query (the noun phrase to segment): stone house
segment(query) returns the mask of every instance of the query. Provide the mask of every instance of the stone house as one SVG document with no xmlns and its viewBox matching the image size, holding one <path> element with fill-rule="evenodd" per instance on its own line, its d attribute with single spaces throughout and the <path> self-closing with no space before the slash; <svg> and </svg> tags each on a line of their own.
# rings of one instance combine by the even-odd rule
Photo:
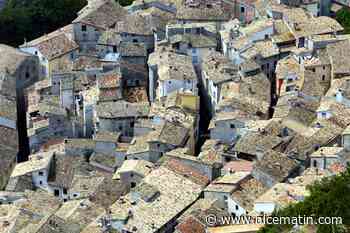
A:
<svg viewBox="0 0 350 233">
<path fill-rule="evenodd" d="M 276 151 L 270 150 L 266 150 L 268 151 L 264 151 L 262 158 L 257 160 L 255 164 L 251 175 L 268 187 L 272 187 L 276 183 L 285 181 L 286 179 L 294 176 L 298 173 L 299 169 L 299 164 L 294 160 L 288 157 L 284 154 Z"/>
<path fill-rule="evenodd" d="M 122 19 L 127 14 L 127 10 L 114 1 L 112 0 L 90 0 L 84 8 L 78 12 L 78 17 L 72 22 L 73 26 L 74 35 L 74 39 L 79 45 L 82 52 L 96 51 L 96 46 L 102 33 L 107 30 L 114 27 L 118 21 Z"/>
<path fill-rule="evenodd" d="M 335 164 L 340 164 L 346 167 L 350 160 L 350 157 L 348 152 L 342 147 L 322 147 L 310 155 L 310 163 L 312 168 L 317 168 L 321 170 L 328 169 L 330 170 L 332 165 Z"/>
<path fill-rule="evenodd" d="M 161 51 L 157 51 L 151 54 L 148 61 L 149 71 L 149 97 L 151 102 L 154 102 L 157 98 L 158 100 L 162 97 L 167 96 L 173 92 L 180 91 L 187 91 L 191 92 L 196 96 L 198 92 L 197 85 L 197 77 L 193 66 L 190 57 L 188 56 L 177 54 L 173 52 L 168 52 L 164 53 Z"/>
<path fill-rule="evenodd" d="M 60 72 L 67 71 L 70 69 L 72 62 L 77 56 L 79 48 L 78 44 L 73 40 L 73 25 L 68 25 L 64 27 L 47 35 L 41 37 L 29 42 L 25 42 L 24 44 L 20 46 L 20 50 L 28 53 L 38 57 L 40 64 L 40 77 L 51 78 L 52 74 L 56 72 Z"/>
<path fill-rule="evenodd" d="M 149 112 L 149 108 L 148 104 L 144 103 L 129 103 L 125 101 L 121 100 L 120 101 L 100 102 L 96 105 L 94 112 L 95 131 L 105 131 L 120 132 L 123 137 L 133 137 L 133 131 L 136 118 L 146 118 Z"/>
<path fill-rule="evenodd" d="M 153 163 L 143 160 L 139 160 L 127 159 L 129 160 L 125 160 L 121 167 L 117 170 L 112 179 L 116 179 L 121 181 L 128 189 L 133 188 L 142 181 L 144 177 L 148 175 L 152 170 L 154 166 Z"/>
</svg>

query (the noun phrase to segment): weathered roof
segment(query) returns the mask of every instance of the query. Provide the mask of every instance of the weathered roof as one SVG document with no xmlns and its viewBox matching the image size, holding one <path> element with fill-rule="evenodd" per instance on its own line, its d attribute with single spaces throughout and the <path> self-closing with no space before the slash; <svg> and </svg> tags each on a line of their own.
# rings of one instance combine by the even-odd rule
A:
<svg viewBox="0 0 350 233">
<path fill-rule="evenodd" d="M 106 29 L 114 25 L 117 21 L 122 19 L 127 13 L 127 10 L 125 9 L 116 2 L 112 0 L 99 0 L 95 1 L 89 1 L 89 4 L 82 9 L 79 13 L 77 18 L 72 23 L 83 23 Z"/>
<path fill-rule="evenodd" d="M 130 211 L 133 217 L 127 219 L 125 226 L 126 230 L 136 229 L 141 233 L 152 232 L 162 227 L 186 208 L 190 205 L 198 198 L 201 191 L 201 186 L 194 183 L 188 179 L 173 172 L 163 167 L 161 167 L 153 171 L 144 178 L 144 182 L 156 188 L 159 192 L 159 196 L 153 201 L 147 202 L 142 199 L 137 200 L 135 205 L 131 205 L 130 200 L 131 197 L 128 195 L 124 198 L 124 202 L 118 201 L 111 206 L 111 210 L 112 214 L 119 214 L 123 212 L 127 215 Z"/>
<path fill-rule="evenodd" d="M 117 22 L 115 29 L 117 33 L 125 33 L 132 34 L 149 36 L 153 36 L 154 29 L 155 31 L 157 27 L 157 23 L 156 21 L 151 14 L 147 14 L 143 12 L 137 12 L 135 13 L 129 14 L 121 21 Z"/>
<path fill-rule="evenodd" d="M 254 205 L 254 201 L 267 190 L 267 187 L 266 187 L 260 182 L 254 178 L 252 178 L 245 181 L 241 184 L 239 189 L 233 192 L 231 196 L 233 200 L 234 200 L 242 207 L 247 211 L 249 212 L 253 210 Z"/>
<path fill-rule="evenodd" d="M 21 48 L 34 47 L 38 49 L 43 56 L 49 60 L 54 59 L 74 50 L 79 48 L 79 46 L 73 39 L 73 29 L 72 25 L 68 25 L 55 31 L 47 35 L 45 35 L 39 38 L 21 45 Z"/>
<path fill-rule="evenodd" d="M 17 164 L 13 171 L 11 175 L 11 177 L 15 177 L 20 176 L 36 171 L 43 169 L 49 168 L 49 166 L 52 160 L 53 156 L 53 151 L 48 151 L 50 152 L 44 152 L 31 155 L 29 160 L 28 161 Z"/>
<path fill-rule="evenodd" d="M 293 33 L 295 37 L 305 37 L 311 35 L 323 34 L 339 32 L 343 30 L 344 28 L 334 19 L 329 17 L 323 16 L 319 16 L 321 17 L 315 17 L 309 18 L 304 21 L 301 21 L 294 23 L 294 27 L 291 27 Z"/>
<path fill-rule="evenodd" d="M 188 129 L 178 124 L 170 122 L 167 121 L 164 125 L 161 131 L 159 138 L 160 141 L 162 142 L 176 146 L 180 146 L 184 145 L 185 142 L 189 135 L 188 136 L 189 131 Z"/>
<path fill-rule="evenodd" d="M 264 153 L 263 157 L 255 163 L 254 168 L 255 169 L 257 169 L 273 178 L 276 182 L 281 182 L 287 178 L 298 166 L 298 163 L 294 160 L 287 157 L 287 155 L 273 150 L 265 150 Z"/>
<path fill-rule="evenodd" d="M 148 103 L 129 103 L 125 101 L 121 100 L 122 101 L 110 102 L 106 102 L 98 103 L 96 107 L 97 116 L 103 118 L 121 118 L 130 117 L 147 116 L 149 112 L 149 107 Z"/>
<path fill-rule="evenodd" d="M 136 173 L 143 177 L 144 177 L 149 174 L 152 170 L 154 166 L 153 163 L 149 162 L 145 160 L 134 160 L 130 159 L 132 160 L 125 160 L 122 165 L 116 172 L 113 177 L 113 179 L 117 178 L 121 173 L 126 173 L 131 172 Z"/>
<path fill-rule="evenodd" d="M 160 80 L 167 80 L 171 79 L 180 80 L 191 80 L 196 79 L 196 75 L 192 64 L 192 60 L 190 56 L 183 55 L 172 52 L 167 51 L 167 52 L 158 50 L 149 56 L 148 64 L 152 66 L 153 65 L 158 65 L 158 75 Z"/>
<path fill-rule="evenodd" d="M 349 57 L 350 51 L 350 40 L 344 40 L 346 41 L 342 41 L 335 43 L 327 45 L 327 52 L 331 60 L 334 75 L 335 74 L 349 74 L 350 72 L 350 55 Z"/>
<path fill-rule="evenodd" d="M 211 7 L 213 8 L 203 7 L 195 8 L 183 6 L 179 7 L 177 10 L 176 18 L 180 20 L 184 20 L 205 21 L 225 21 L 229 20 L 230 15 L 230 11 L 225 11 L 222 7 L 216 6 Z"/>
</svg>

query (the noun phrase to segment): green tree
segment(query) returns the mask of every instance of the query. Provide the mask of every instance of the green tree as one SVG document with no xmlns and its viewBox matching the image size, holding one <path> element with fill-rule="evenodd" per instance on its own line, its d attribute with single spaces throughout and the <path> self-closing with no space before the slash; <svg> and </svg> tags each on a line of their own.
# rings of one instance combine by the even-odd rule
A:
<svg viewBox="0 0 350 233">
<path fill-rule="evenodd" d="M 312 216 L 316 219 L 319 217 L 341 217 L 344 225 L 317 225 L 317 233 L 343 233 L 348 232 L 350 224 L 350 167 L 347 170 L 339 175 L 325 178 L 308 187 L 310 194 L 304 201 L 293 204 L 277 211 L 272 215 L 277 216 L 287 216 L 291 217 L 304 216 Z M 287 232 L 293 227 L 290 225 L 268 225 L 261 229 L 259 233 L 276 233 Z"/>
<path fill-rule="evenodd" d="M 24 39 L 31 40 L 41 36 L 46 33 L 49 33 L 70 23 L 75 18 L 78 11 L 87 4 L 86 0 L 59 0 L 55 1 L 49 0 L 9 0 L 6 6 L 0 13 L 0 43 L 9 44 L 13 46 L 17 46 L 23 43 Z"/>
<path fill-rule="evenodd" d="M 339 10 L 336 14 L 336 19 L 344 28 L 345 33 L 350 33 L 350 11 L 344 7 L 343 9 Z"/>
</svg>

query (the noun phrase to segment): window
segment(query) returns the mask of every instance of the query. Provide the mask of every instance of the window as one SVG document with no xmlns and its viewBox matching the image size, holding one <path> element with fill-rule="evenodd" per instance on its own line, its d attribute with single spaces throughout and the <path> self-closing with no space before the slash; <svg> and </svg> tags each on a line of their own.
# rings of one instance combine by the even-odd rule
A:
<svg viewBox="0 0 350 233">
<path fill-rule="evenodd" d="M 324 119 L 327 115 L 326 112 L 322 112 L 321 115 Z"/>
<path fill-rule="evenodd" d="M 31 73 L 27 72 L 26 71 L 25 76 L 26 79 L 30 78 L 30 74 Z"/>
<path fill-rule="evenodd" d="M 234 124 L 230 124 L 230 128 L 233 129 L 235 128 L 235 125 Z"/>
<path fill-rule="evenodd" d="M 245 12 L 245 8 L 243 7 L 241 7 L 241 13 L 244 13 Z"/>
<path fill-rule="evenodd" d="M 67 194 L 67 189 L 65 188 L 63 188 L 63 194 Z"/>
<path fill-rule="evenodd" d="M 265 34 L 265 39 L 268 39 L 269 37 L 269 35 L 267 34 Z"/>
<path fill-rule="evenodd" d="M 227 200 L 229 198 L 226 196 L 224 196 L 224 200 Z"/>
<path fill-rule="evenodd" d="M 313 167 L 317 167 L 317 161 L 315 159 L 313 162 Z"/>
<path fill-rule="evenodd" d="M 323 70 L 325 70 L 325 68 L 327 67 L 323 66 Z"/>
<path fill-rule="evenodd" d="M 34 55 L 38 55 L 38 51 L 33 52 L 36 54 Z"/>
<path fill-rule="evenodd" d="M 237 204 L 235 207 L 236 210 L 239 210 L 239 206 Z"/>
<path fill-rule="evenodd" d="M 81 30 L 85 32 L 86 30 L 87 32 L 87 26 L 86 25 L 82 25 L 81 28 Z"/>
<path fill-rule="evenodd" d="M 60 193 L 58 189 L 55 189 L 54 192 L 54 196 L 59 196 L 59 192 Z"/>
<path fill-rule="evenodd" d="M 316 72 L 316 69 L 314 68 L 312 68 L 312 72 Z"/>
<path fill-rule="evenodd" d="M 43 184 L 42 181 L 39 181 L 39 184 L 42 185 Z"/>
<path fill-rule="evenodd" d="M 135 43 L 138 43 L 138 40 L 136 39 L 131 40 Z"/>
<path fill-rule="evenodd" d="M 136 187 L 136 183 L 135 182 L 131 182 L 131 188 L 135 188 Z"/>
<path fill-rule="evenodd" d="M 132 173 L 131 172 L 130 177 L 134 177 L 134 174 Z"/>
<path fill-rule="evenodd" d="M 117 46 L 113 46 L 113 52 L 116 53 L 117 51 Z"/>
<path fill-rule="evenodd" d="M 322 81 L 325 81 L 325 75 L 322 75 Z"/>
<path fill-rule="evenodd" d="M 134 122 L 130 122 L 130 127 L 134 127 Z"/>
<path fill-rule="evenodd" d="M 39 171 L 38 174 L 40 176 L 44 176 L 44 172 L 43 171 Z"/>
</svg>

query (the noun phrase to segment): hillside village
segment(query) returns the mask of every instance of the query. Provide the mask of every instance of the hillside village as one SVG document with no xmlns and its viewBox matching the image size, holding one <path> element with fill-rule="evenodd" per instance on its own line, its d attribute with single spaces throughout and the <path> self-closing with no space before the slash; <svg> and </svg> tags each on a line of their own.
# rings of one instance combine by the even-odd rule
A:
<svg viewBox="0 0 350 233">
<path fill-rule="evenodd" d="M 137 0 L 126 8 L 111 0 L 90 0 L 71 24 L 31 41 L 26 41 L 18 48 L 0 44 L 0 191 L 0 233 L 103 233 L 108 232 L 131 233 L 198 233 L 215 232 L 206 220 L 208 213 L 217 216 L 270 215 L 275 210 L 302 200 L 310 194 L 306 187 L 318 180 L 339 174 L 350 164 L 350 35 L 342 33 L 344 28 L 332 17 L 341 7 L 340 3 L 321 0 L 308 1 L 242 0 Z M 247 226 L 235 225 L 218 232 L 257 232 L 262 225 L 252 224 Z M 297 232 L 307 232 L 300 225 Z"/>
</svg>

